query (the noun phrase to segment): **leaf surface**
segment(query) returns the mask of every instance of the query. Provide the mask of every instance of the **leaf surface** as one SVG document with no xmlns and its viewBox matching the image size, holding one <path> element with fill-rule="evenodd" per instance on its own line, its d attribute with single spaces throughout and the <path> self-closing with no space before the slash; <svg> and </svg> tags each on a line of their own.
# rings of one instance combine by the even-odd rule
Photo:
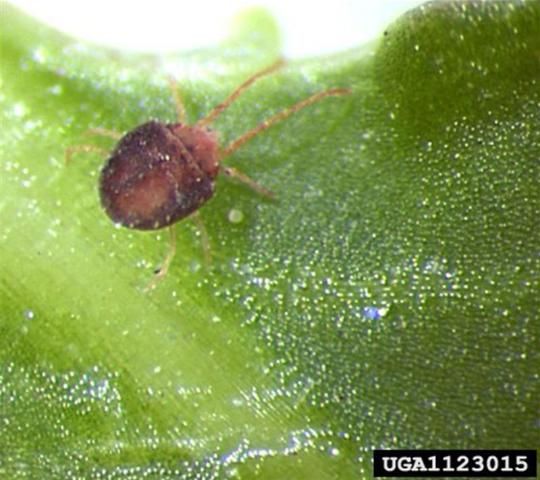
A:
<svg viewBox="0 0 540 480">
<path fill-rule="evenodd" d="M 263 11 L 250 11 L 236 25 L 228 41 L 214 49 L 158 59 L 110 51 L 61 36 L 6 5 L 2 6 L 1 54 L 0 299 L 0 472 L 14 478 L 371 478 L 372 448 L 529 448 L 538 444 L 539 352 L 539 289 L 540 2 L 432 2 L 401 17 L 373 44 L 334 56 L 289 63 L 282 71 L 257 83 L 214 124 L 224 144 L 275 112 L 327 87 L 351 87 L 353 95 L 321 101 L 254 139 L 227 161 L 278 194 L 276 203 L 261 198 L 241 185 L 220 177 L 215 197 L 200 210 L 212 244 L 213 264 L 205 267 L 198 229 L 188 221 L 177 224 L 178 252 L 167 278 L 149 295 L 141 291 L 168 249 L 164 232 L 143 233 L 114 227 L 101 210 L 96 182 L 103 159 L 97 154 L 80 154 L 64 166 L 64 151 L 69 145 L 92 144 L 110 150 L 111 139 L 84 136 L 86 129 L 99 127 L 125 132 L 152 117 L 174 122 L 175 114 L 166 78 L 171 73 L 177 78 L 190 120 L 200 118 L 252 73 L 279 56 L 279 37 L 274 23 Z"/>
</svg>

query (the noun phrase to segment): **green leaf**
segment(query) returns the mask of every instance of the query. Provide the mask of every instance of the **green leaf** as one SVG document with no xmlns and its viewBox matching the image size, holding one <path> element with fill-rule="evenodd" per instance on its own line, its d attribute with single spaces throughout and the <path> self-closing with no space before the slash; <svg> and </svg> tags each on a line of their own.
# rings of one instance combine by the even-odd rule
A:
<svg viewBox="0 0 540 480">
<path fill-rule="evenodd" d="M 214 125 L 225 143 L 274 113 L 326 87 L 351 87 L 352 96 L 326 99 L 255 138 L 228 160 L 278 195 L 274 203 L 237 184 L 220 177 L 215 197 L 200 210 L 212 244 L 213 264 L 205 267 L 198 230 L 187 221 L 177 225 L 178 253 L 167 277 L 150 295 L 141 291 L 167 251 L 167 237 L 161 232 L 145 233 L 116 228 L 101 211 L 96 189 L 102 158 L 97 154 L 77 154 L 67 167 L 63 161 L 66 147 L 85 143 L 111 149 L 111 139 L 84 136 L 86 129 L 99 127 L 125 132 L 152 117 L 174 122 L 174 106 L 166 83 L 169 72 L 177 77 L 190 120 L 199 119 L 251 73 L 271 63 L 279 54 L 279 38 L 274 21 L 258 9 L 243 15 L 227 42 L 215 49 L 159 58 L 114 52 L 61 36 L 4 4 L 1 11 L 0 258 L 0 473 L 15 478 L 370 478 L 372 448 L 531 448 L 538 443 L 540 264 L 539 250 L 540 68 L 540 2 L 431 2 L 396 21 L 376 43 L 335 56 L 289 63 L 282 71 L 253 85 Z"/>
</svg>

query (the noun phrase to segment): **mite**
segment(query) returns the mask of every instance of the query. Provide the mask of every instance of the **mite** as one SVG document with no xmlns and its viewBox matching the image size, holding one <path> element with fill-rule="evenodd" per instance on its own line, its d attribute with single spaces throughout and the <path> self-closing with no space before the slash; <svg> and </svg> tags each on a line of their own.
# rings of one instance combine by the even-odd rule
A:
<svg viewBox="0 0 540 480">
<path fill-rule="evenodd" d="M 128 228 L 142 230 L 156 230 L 168 227 L 189 216 L 199 222 L 205 253 L 208 257 L 209 248 L 206 234 L 197 215 L 198 209 L 214 195 L 216 177 L 221 173 L 237 179 L 262 195 L 272 198 L 273 193 L 237 169 L 223 165 L 222 161 L 255 136 L 298 111 L 329 96 L 339 96 L 349 94 L 350 88 L 333 88 L 316 93 L 268 118 L 252 129 L 246 132 L 223 148 L 219 144 L 217 134 L 209 128 L 210 124 L 248 88 L 257 80 L 273 72 L 283 65 L 283 61 L 279 61 L 269 67 L 254 74 L 239 86 L 221 103 L 211 110 L 209 114 L 192 125 L 185 123 L 185 111 L 174 82 L 170 80 L 171 90 L 177 113 L 177 123 L 167 123 L 151 120 L 139 126 L 122 136 L 115 132 L 103 129 L 94 129 L 89 132 L 109 136 L 119 141 L 102 168 L 99 180 L 99 193 L 102 206 L 112 221 Z M 148 288 L 153 288 L 159 279 L 165 276 L 176 251 L 174 228 L 169 228 L 171 238 L 169 252 Z M 70 146 L 66 151 L 66 161 L 70 159 L 73 153 L 81 151 L 102 151 L 98 147 L 90 145 Z"/>
</svg>

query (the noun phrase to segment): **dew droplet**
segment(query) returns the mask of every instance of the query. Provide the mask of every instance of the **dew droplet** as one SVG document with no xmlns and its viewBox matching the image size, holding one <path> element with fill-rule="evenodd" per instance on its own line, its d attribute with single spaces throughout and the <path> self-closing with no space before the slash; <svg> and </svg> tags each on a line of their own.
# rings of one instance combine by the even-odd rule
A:
<svg viewBox="0 0 540 480">
<path fill-rule="evenodd" d="M 244 215 L 242 211 L 237 209 L 232 208 L 228 213 L 228 220 L 232 223 L 233 223 L 237 224 L 242 222 L 244 218 Z"/>
</svg>

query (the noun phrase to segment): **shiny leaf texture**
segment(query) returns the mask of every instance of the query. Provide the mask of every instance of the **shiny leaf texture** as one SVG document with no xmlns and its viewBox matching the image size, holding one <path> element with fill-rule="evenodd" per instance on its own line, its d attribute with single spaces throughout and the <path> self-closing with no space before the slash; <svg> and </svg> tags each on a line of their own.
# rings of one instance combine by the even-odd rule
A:
<svg viewBox="0 0 540 480">
<path fill-rule="evenodd" d="M 112 139 L 89 137 L 83 132 L 96 127 L 125 132 L 152 117 L 174 122 L 175 114 L 166 75 L 176 76 L 191 121 L 201 117 L 250 74 L 279 57 L 279 36 L 273 20 L 260 10 L 248 11 L 236 24 L 229 40 L 215 49 L 160 58 L 119 53 L 66 38 L 3 4 L 1 13 L 0 252 L 0 473 L 10 478 L 341 478 L 372 478 L 372 448 L 531 448 L 538 445 L 540 262 L 539 252 L 540 74 L 540 2 L 533 0 L 509 2 L 432 2 L 403 16 L 370 45 L 330 57 L 292 62 L 245 93 L 214 125 L 225 143 L 271 114 L 317 91 L 332 87 L 351 87 L 352 96 L 328 98 L 267 131 L 236 152 L 228 161 L 277 193 L 277 202 L 268 201 L 239 184 L 220 177 L 215 197 L 200 210 L 212 245 L 213 264 L 205 266 L 198 229 L 188 221 L 177 224 L 178 252 L 167 278 L 151 293 L 141 291 L 167 250 L 167 236 L 160 232 L 143 233 L 115 227 L 101 211 L 96 180 L 103 160 L 98 153 L 78 154 L 66 167 L 63 156 L 67 146 L 90 143 L 110 150 Z"/>
</svg>

